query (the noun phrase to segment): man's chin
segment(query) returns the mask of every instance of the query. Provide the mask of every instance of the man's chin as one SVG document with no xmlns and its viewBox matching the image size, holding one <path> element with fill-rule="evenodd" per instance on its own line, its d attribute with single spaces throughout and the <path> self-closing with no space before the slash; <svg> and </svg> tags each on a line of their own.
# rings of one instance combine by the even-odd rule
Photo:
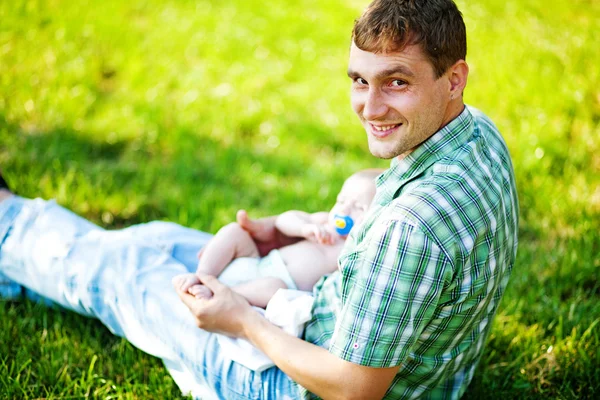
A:
<svg viewBox="0 0 600 400">
<path fill-rule="evenodd" d="M 391 159 L 397 156 L 396 152 L 393 150 L 388 149 L 390 148 L 381 148 L 383 147 L 378 145 L 381 143 L 369 143 L 369 150 L 373 156 L 374 156 L 381 159 L 387 159 L 385 160 Z"/>
<path fill-rule="evenodd" d="M 391 159 L 395 157 L 393 154 L 385 153 L 380 153 L 372 151 L 371 150 L 371 154 L 377 158 L 382 159 L 388 160 Z"/>
</svg>

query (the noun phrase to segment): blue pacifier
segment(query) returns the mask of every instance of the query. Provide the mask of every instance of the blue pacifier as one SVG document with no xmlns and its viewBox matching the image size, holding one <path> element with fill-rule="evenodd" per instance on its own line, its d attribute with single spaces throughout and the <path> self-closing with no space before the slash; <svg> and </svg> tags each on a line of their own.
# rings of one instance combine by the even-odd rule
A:
<svg viewBox="0 0 600 400">
<path fill-rule="evenodd" d="M 350 231 L 354 225 L 354 222 L 350 216 L 342 215 L 337 215 L 337 213 L 334 217 L 335 230 L 339 235 L 344 236 L 348 235 Z"/>
</svg>

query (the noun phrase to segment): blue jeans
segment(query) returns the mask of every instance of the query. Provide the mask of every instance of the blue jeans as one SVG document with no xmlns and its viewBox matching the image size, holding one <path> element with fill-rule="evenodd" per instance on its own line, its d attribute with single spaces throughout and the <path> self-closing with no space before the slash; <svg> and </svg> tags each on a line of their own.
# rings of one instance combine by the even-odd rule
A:
<svg viewBox="0 0 600 400">
<path fill-rule="evenodd" d="M 196 270 L 196 252 L 210 239 L 211 235 L 167 222 L 153 222 L 134 226 L 121 230 L 104 230 L 50 201 L 30 200 L 14 196 L 0 203 L 0 281 L 4 280 L 0 295 L 13 296 L 19 291 L 18 284 L 63 307 L 89 317 L 97 318 L 114 334 L 125 338 L 144 352 L 161 358 L 182 391 L 203 399 L 293 399 L 299 397 L 297 385 L 276 366 L 258 374 L 226 358 L 222 353 L 215 335 L 197 328 L 191 314 L 179 299 L 171 285 L 172 276 Z"/>
</svg>

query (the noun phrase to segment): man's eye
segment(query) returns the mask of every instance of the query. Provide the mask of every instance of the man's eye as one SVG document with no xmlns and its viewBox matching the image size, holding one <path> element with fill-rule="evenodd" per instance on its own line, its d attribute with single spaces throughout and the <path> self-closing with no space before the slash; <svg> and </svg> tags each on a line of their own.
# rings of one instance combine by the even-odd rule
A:
<svg viewBox="0 0 600 400">
<path fill-rule="evenodd" d="M 359 84 L 360 85 L 368 85 L 368 82 L 364 79 L 359 77 L 355 79 L 355 82 Z"/>
<path fill-rule="evenodd" d="M 403 86 L 407 84 L 407 82 L 399 79 L 396 79 L 391 82 L 391 86 L 400 87 L 398 86 Z"/>
</svg>

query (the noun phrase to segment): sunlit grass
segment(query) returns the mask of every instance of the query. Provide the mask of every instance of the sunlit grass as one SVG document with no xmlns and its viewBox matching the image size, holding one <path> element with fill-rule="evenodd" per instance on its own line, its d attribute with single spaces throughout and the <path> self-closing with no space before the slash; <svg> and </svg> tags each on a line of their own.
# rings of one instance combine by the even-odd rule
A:
<svg viewBox="0 0 600 400">
<path fill-rule="evenodd" d="M 350 27 L 367 1 L 282 1 L 272 4 L 255 1 L 101 1 L 17 0 L 0 2 L 0 163 L 9 182 L 22 196 L 51 198 L 105 227 L 119 227 L 154 219 L 169 220 L 211 232 L 232 219 L 237 208 L 248 208 L 256 217 L 294 208 L 327 210 L 344 178 L 359 168 L 388 165 L 369 156 L 363 131 L 349 108 L 346 64 Z M 519 259 L 467 398 L 595 398 L 600 390 L 600 285 L 597 281 L 600 262 L 600 76 L 597 34 L 600 30 L 600 3 L 592 1 L 490 0 L 479 2 L 459 1 L 468 27 L 470 75 L 466 101 L 488 113 L 503 132 L 513 156 L 521 206 Z M 112 336 L 97 322 L 32 305 L 0 303 L 0 393 L 7 398 L 55 398 L 91 396 L 106 398 L 170 398 L 178 392 L 160 363 Z"/>
</svg>

